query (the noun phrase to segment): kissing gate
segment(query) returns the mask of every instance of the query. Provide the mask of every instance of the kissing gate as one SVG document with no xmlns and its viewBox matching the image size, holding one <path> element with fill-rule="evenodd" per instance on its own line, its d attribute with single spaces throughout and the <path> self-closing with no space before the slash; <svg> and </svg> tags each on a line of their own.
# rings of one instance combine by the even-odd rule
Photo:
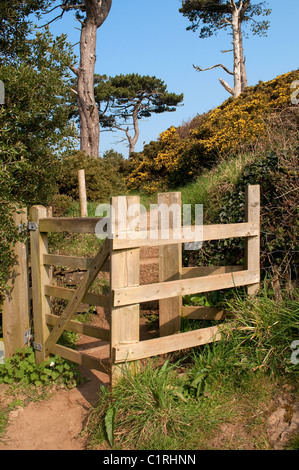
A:
<svg viewBox="0 0 299 470">
<path fill-rule="evenodd" d="M 34 347 L 37 362 L 41 362 L 51 355 L 57 355 L 84 366 L 110 374 L 112 384 L 120 376 L 124 365 L 146 358 L 209 343 L 220 339 L 219 326 L 214 326 L 180 333 L 181 318 L 222 320 L 224 314 L 220 309 L 203 307 L 183 307 L 182 296 L 247 285 L 248 295 L 254 294 L 258 288 L 260 279 L 259 261 L 260 245 L 260 187 L 256 185 L 247 187 L 245 223 L 218 225 L 202 225 L 202 241 L 242 237 L 246 238 L 245 266 L 224 266 L 182 267 L 182 244 L 195 241 L 192 237 L 186 238 L 184 226 L 180 226 L 180 235 L 174 236 L 174 221 L 170 219 L 169 238 L 165 239 L 160 224 L 157 236 L 152 239 L 145 231 L 130 231 L 131 214 L 129 209 L 133 204 L 135 216 L 139 203 L 139 196 L 111 198 L 113 236 L 106 238 L 94 259 L 50 254 L 48 250 L 48 232 L 95 233 L 97 224 L 104 219 L 98 218 L 60 218 L 47 217 L 47 209 L 41 205 L 32 207 L 29 214 L 30 246 L 30 259 L 28 264 L 24 261 L 27 251 L 23 244 L 17 244 L 15 251 L 18 261 L 13 271 L 13 287 L 11 295 L 5 300 L 3 310 L 3 332 L 7 355 L 12 355 L 16 349 L 28 344 L 29 306 L 32 299 Z M 74 331 L 110 343 L 110 357 L 99 359 L 56 343 L 64 330 Z M 139 341 L 139 315 L 140 303 L 159 299 L 159 318 L 160 338 Z M 140 247 L 159 246 L 159 282 L 140 286 Z M 71 320 L 82 303 L 103 307 L 110 310 L 110 329 L 101 328 Z M 51 284 L 51 266 L 61 266 L 75 268 L 87 271 L 75 290 L 68 289 Z M 100 270 L 108 270 L 110 274 L 110 288 L 107 296 L 88 292 Z M 60 316 L 51 314 L 51 296 L 68 300 L 67 306 Z M 181 204 L 181 193 L 163 193 L 158 195 L 158 204 Z M 16 223 L 27 222 L 26 214 L 15 216 Z M 118 214 L 128 223 L 120 226 Z"/>
</svg>

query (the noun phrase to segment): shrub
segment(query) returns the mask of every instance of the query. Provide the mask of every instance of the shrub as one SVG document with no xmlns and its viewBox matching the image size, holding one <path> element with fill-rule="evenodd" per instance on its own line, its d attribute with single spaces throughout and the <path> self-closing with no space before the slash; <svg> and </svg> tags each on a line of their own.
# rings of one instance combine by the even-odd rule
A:
<svg viewBox="0 0 299 470">
<path fill-rule="evenodd" d="M 121 173 L 117 171 L 121 166 L 123 159 L 121 155 L 114 152 L 110 157 L 100 158 L 96 158 L 89 156 L 82 152 L 78 152 L 64 159 L 61 165 L 61 174 L 58 180 L 60 194 L 67 195 L 75 200 L 79 200 L 78 179 L 78 171 L 84 168 L 85 172 L 87 199 L 90 201 L 104 202 L 112 196 L 116 196 L 124 193 L 126 189 Z"/>
<path fill-rule="evenodd" d="M 74 204 L 75 200 L 71 197 L 64 194 L 56 194 L 53 198 L 51 202 L 51 205 L 53 209 L 53 217 L 62 217 L 67 215 L 67 213 L 71 208 Z"/>
</svg>

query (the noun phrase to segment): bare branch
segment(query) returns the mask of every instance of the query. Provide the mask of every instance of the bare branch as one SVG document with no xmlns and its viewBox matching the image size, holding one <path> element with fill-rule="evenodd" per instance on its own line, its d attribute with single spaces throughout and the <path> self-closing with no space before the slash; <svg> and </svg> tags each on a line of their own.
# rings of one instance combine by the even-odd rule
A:
<svg viewBox="0 0 299 470">
<path fill-rule="evenodd" d="M 79 74 L 79 70 L 75 67 L 73 65 L 69 65 L 70 70 L 76 75 L 78 76 Z"/>
<path fill-rule="evenodd" d="M 63 10 L 78 9 L 85 9 L 85 4 L 83 3 L 84 4 L 74 5 L 61 5 L 61 7 Z"/>
<path fill-rule="evenodd" d="M 62 13 L 54 18 L 54 19 L 51 20 L 45 24 L 41 26 L 38 26 L 37 29 L 41 29 L 44 28 L 44 27 L 49 25 L 55 21 L 62 18 L 64 13 L 64 11 L 62 11 Z"/>
<path fill-rule="evenodd" d="M 219 80 L 221 84 L 225 89 L 228 92 L 233 96 L 235 96 L 235 93 L 233 89 L 225 80 L 221 79 L 219 79 Z"/>
<path fill-rule="evenodd" d="M 227 67 L 222 64 L 218 64 L 216 65 L 215 65 L 205 69 L 203 69 L 197 66 L 193 65 L 194 69 L 195 69 L 200 72 L 207 71 L 216 68 L 221 67 L 227 73 L 231 75 L 234 75 L 234 73 L 227 68 Z"/>
</svg>

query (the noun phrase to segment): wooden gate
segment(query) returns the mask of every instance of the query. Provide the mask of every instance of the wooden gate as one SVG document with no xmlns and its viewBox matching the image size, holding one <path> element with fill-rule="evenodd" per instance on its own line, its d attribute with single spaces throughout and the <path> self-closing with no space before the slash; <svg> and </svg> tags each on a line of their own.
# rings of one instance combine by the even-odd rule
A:
<svg viewBox="0 0 299 470">
<path fill-rule="evenodd" d="M 37 362 L 41 362 L 53 354 L 93 369 L 110 374 L 113 384 L 121 374 L 123 367 L 145 358 L 201 345 L 221 339 L 218 325 L 180 334 L 181 318 L 222 320 L 223 312 L 219 309 L 203 307 L 184 307 L 181 300 L 184 295 L 201 293 L 247 285 L 248 295 L 253 295 L 259 287 L 260 275 L 259 263 L 260 243 L 260 186 L 248 186 L 246 193 L 246 207 L 245 222 L 237 224 L 215 225 L 203 225 L 202 237 L 203 241 L 241 237 L 246 239 L 245 266 L 182 267 L 182 244 L 195 241 L 193 236 L 185 236 L 184 226 L 180 227 L 181 232 L 179 236 L 175 232 L 172 219 L 169 228 L 169 238 L 165 239 L 160 225 L 157 238 L 153 239 L 148 231 L 141 230 L 137 223 L 132 230 L 131 221 L 139 216 L 139 196 L 111 198 L 111 219 L 112 235 L 104 240 L 100 250 L 93 259 L 50 254 L 48 248 L 48 233 L 58 232 L 95 234 L 97 225 L 101 218 L 59 218 L 47 217 L 46 208 L 34 205 L 29 214 L 31 225 L 30 237 L 34 346 Z M 64 330 L 74 331 L 109 343 L 110 356 L 103 360 L 57 344 L 59 338 Z M 160 338 L 139 341 L 140 303 L 159 300 Z M 140 247 L 159 246 L 159 282 L 140 286 Z M 106 329 L 80 323 L 72 320 L 81 303 L 104 307 L 111 312 L 110 328 Z M 86 270 L 84 277 L 75 290 L 55 286 L 51 282 L 51 266 L 67 266 Z M 100 270 L 109 263 L 110 287 L 107 296 L 88 292 Z M 158 196 L 158 203 L 168 206 L 181 203 L 181 193 L 163 193 Z M 67 306 L 59 317 L 51 313 L 50 296 L 68 300 Z"/>
</svg>

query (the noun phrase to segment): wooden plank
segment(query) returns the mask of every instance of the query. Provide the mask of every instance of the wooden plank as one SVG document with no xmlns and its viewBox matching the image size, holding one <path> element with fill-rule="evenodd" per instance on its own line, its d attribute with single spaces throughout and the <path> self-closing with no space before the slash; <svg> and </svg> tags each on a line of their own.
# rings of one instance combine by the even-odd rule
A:
<svg viewBox="0 0 299 470">
<path fill-rule="evenodd" d="M 173 244 L 167 245 L 159 246 L 159 281 L 161 282 L 181 279 L 182 265 L 182 244 Z M 167 336 L 180 332 L 181 321 L 182 295 L 166 299 L 159 300 L 159 328 L 160 336 Z M 171 230 L 177 227 L 181 227 L 181 192 L 170 192 L 168 193 L 162 193 L 158 194 L 158 207 L 165 207 L 168 209 L 173 205 L 180 208 L 179 212 L 176 216 L 178 220 L 174 220 L 173 214 L 169 211 L 169 220 L 165 220 L 165 217 L 162 216 L 159 221 L 159 230 L 167 228 L 163 224 L 167 224 Z"/>
<path fill-rule="evenodd" d="M 115 363 L 138 360 L 150 357 L 198 346 L 220 340 L 221 336 L 218 325 L 213 327 L 205 328 L 184 333 L 175 334 L 170 336 L 157 338 L 140 342 L 136 344 L 128 345 L 116 345 L 113 352 Z"/>
<path fill-rule="evenodd" d="M 76 257 L 70 256 L 51 254 L 46 254 L 48 255 L 44 255 L 43 260 L 45 265 L 59 266 L 68 267 L 76 269 L 80 269 L 87 270 L 90 266 L 93 260 L 93 258 Z"/>
<path fill-rule="evenodd" d="M 224 310 L 219 308 L 214 307 L 192 306 L 183 306 L 182 309 L 182 317 L 186 318 L 190 320 L 221 320 L 225 318 L 227 314 L 228 313 Z"/>
<path fill-rule="evenodd" d="M 58 218 L 54 218 L 40 219 L 39 227 L 41 232 L 58 232 L 81 233 L 88 233 L 95 234 L 96 224 L 103 219 L 98 217 L 86 218 L 79 218 L 75 217 L 67 218 Z"/>
<path fill-rule="evenodd" d="M 34 331 L 34 341 L 42 346 L 42 351 L 35 351 L 36 362 L 40 363 L 44 361 L 46 357 L 44 347 L 46 341 L 50 333 L 49 327 L 46 322 L 46 314 L 49 314 L 51 309 L 49 296 L 45 295 L 43 287 L 46 284 L 50 284 L 50 267 L 43 264 L 43 255 L 48 253 L 48 238 L 46 233 L 42 233 L 38 230 L 30 232 L 31 262 L 32 288 L 33 309 Z M 47 209 L 42 206 L 35 206 L 31 208 L 29 213 L 31 221 L 39 225 L 40 218 L 46 217 Z"/>
<path fill-rule="evenodd" d="M 100 360 L 96 358 L 69 348 L 56 344 L 52 346 L 51 345 L 51 349 L 50 353 L 54 355 L 58 355 L 63 358 L 70 361 L 78 364 L 92 370 L 96 370 L 104 373 L 108 375 L 110 371 L 110 361 Z"/>
<path fill-rule="evenodd" d="M 74 289 L 70 289 L 56 286 L 46 285 L 44 287 L 44 293 L 49 296 L 63 299 L 67 300 L 71 300 L 72 297 L 76 291 Z M 82 303 L 96 306 L 100 306 L 107 309 L 110 308 L 110 295 L 106 295 L 96 294 L 89 292 L 83 297 Z"/>
<path fill-rule="evenodd" d="M 150 239 L 150 232 L 132 232 L 127 234 L 127 238 L 114 238 L 112 241 L 112 246 L 113 250 L 127 249 L 136 247 L 157 246 L 182 243 L 190 243 L 194 242 L 194 237 L 189 235 L 184 236 L 184 226 L 182 229 L 180 237 L 176 237 L 177 232 L 172 230 L 172 229 L 160 231 L 157 239 Z M 203 225 L 203 239 L 200 241 L 205 241 L 222 239 L 255 236 L 259 234 L 259 226 L 255 223 L 239 223 L 237 224 L 209 225 Z M 186 225 L 185 230 L 193 230 L 195 227 L 187 227 Z"/>
<path fill-rule="evenodd" d="M 88 258 L 71 256 L 52 254 L 47 254 L 43 256 L 43 260 L 45 265 L 56 266 L 60 266 L 72 268 L 77 269 L 88 270 L 94 258 Z M 110 272 L 110 264 L 108 260 L 101 269 L 101 272 Z"/>
<path fill-rule="evenodd" d="M 88 290 L 94 281 L 98 273 L 102 266 L 105 262 L 109 254 L 110 248 L 110 240 L 106 239 L 104 243 L 95 258 L 92 264 L 82 280 L 79 284 L 77 288 L 69 302 L 66 308 L 60 317 L 59 320 L 51 332 L 45 344 L 45 354 L 49 355 L 51 349 L 57 341 L 73 315 L 77 311 L 85 296 Z"/>
<path fill-rule="evenodd" d="M 245 242 L 245 252 L 246 268 L 249 270 L 257 270 L 260 272 L 260 185 L 249 185 L 246 189 L 246 198 L 245 205 L 246 215 L 245 213 L 247 223 L 255 223 L 258 227 L 258 233 L 254 236 L 247 238 Z M 247 287 L 247 295 L 254 295 L 259 289 L 260 283 L 259 285 L 260 277 L 256 283 Z"/>
<path fill-rule="evenodd" d="M 118 288 L 112 292 L 113 306 L 120 306 L 129 305 L 133 303 L 137 303 L 157 300 L 164 298 L 176 297 L 178 295 L 186 295 L 236 287 L 248 285 L 256 283 L 259 278 L 259 271 L 241 271 L 239 272 L 214 275 L 192 279 L 186 279 L 161 283 L 155 283 L 136 287 Z"/>
<path fill-rule="evenodd" d="M 183 267 L 182 270 L 182 279 L 196 278 L 199 277 L 218 274 L 229 273 L 241 271 L 245 269 L 245 267 L 240 265 L 238 266 L 210 266 L 188 267 Z"/>
<path fill-rule="evenodd" d="M 5 357 L 9 358 L 17 352 L 15 350 L 26 347 L 24 335 L 30 326 L 29 291 L 28 268 L 28 249 L 26 243 L 18 242 L 12 248 L 14 255 L 15 261 L 10 273 L 7 283 L 10 292 L 4 298 L 2 307 L 3 317 L 2 315 L 3 338 L 5 346 Z M 13 218 L 15 225 L 23 224 L 27 224 L 27 208 L 21 208 L 22 213 L 14 213 Z"/>
<path fill-rule="evenodd" d="M 68 325 L 68 329 L 73 332 L 105 341 L 110 341 L 110 330 L 90 325 L 80 322 L 71 320 Z M 55 326 L 59 320 L 59 316 L 48 314 L 46 317 L 46 321 L 48 325 Z"/>
<path fill-rule="evenodd" d="M 139 341 L 139 304 L 133 301 L 130 306 L 122 307 L 111 305 L 111 352 L 116 344 L 120 344 L 135 343 Z M 138 286 L 140 274 L 140 250 L 138 248 L 128 250 L 112 251 L 110 256 L 111 264 L 110 288 L 115 289 L 119 287 L 132 286 Z M 111 199 L 111 205 L 114 218 L 114 228 L 116 235 L 125 228 L 119 225 L 119 213 L 123 218 L 124 221 L 127 225 L 131 220 L 129 213 L 130 206 L 136 205 L 138 212 L 140 205 L 140 198 L 136 196 L 130 197 L 116 197 Z M 122 374 L 122 367 L 115 367 L 112 363 L 111 374 L 111 383 L 114 384 Z"/>
</svg>

